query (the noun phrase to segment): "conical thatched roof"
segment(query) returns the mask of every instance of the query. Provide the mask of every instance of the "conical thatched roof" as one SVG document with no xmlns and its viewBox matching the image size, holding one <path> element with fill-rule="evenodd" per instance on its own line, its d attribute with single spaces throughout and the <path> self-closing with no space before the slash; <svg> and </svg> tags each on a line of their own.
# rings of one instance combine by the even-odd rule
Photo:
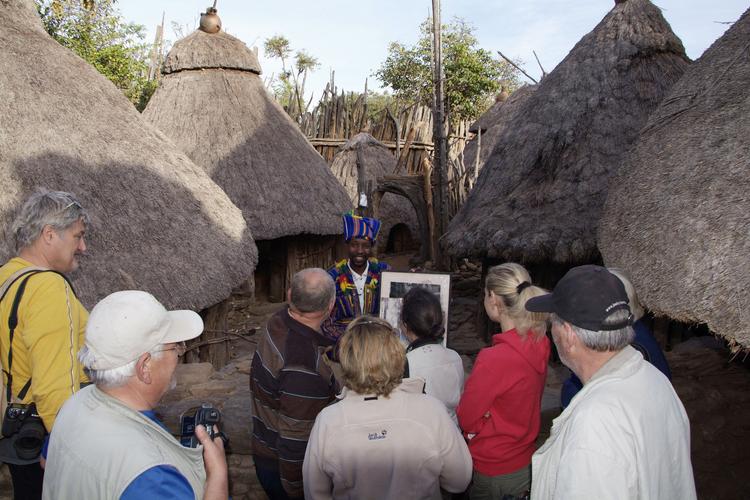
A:
<svg viewBox="0 0 750 500">
<path fill-rule="evenodd" d="M 207 33 L 199 29 L 179 41 L 170 51 L 165 61 L 163 69 L 163 74 L 170 74 L 185 70 L 218 69 L 230 69 L 253 72 L 257 74 L 261 74 L 261 68 L 255 53 L 247 49 L 246 45 L 240 40 L 221 31 L 214 34 Z"/>
<path fill-rule="evenodd" d="M 167 306 L 201 309 L 227 298 L 231 289 L 252 275 L 258 253 L 239 209 L 216 184 L 158 131 L 144 122 L 123 94 L 93 68 L 49 37 L 42 27 L 32 0 L 0 0 L 0 151 L 0 174 L 4 182 L 0 199 L 0 233 L 6 243 L 11 241 L 7 231 L 19 205 L 38 187 L 74 192 L 93 215 L 87 236 L 89 249 L 73 282 L 85 305 L 91 306 L 108 293 L 125 288 L 139 288 L 150 292 Z M 0 257 L 4 262 L 12 251 L 3 247 Z"/>
<path fill-rule="evenodd" d="M 256 239 L 265 240 L 305 233 L 325 235 L 341 233 L 341 214 L 349 209 L 348 197 L 324 160 L 308 142 L 297 126 L 267 92 L 259 75 L 260 67 L 254 54 L 239 40 L 223 32 L 212 34 L 198 31 L 175 43 L 169 55 L 162 82 L 144 112 L 144 117 L 167 135 L 217 182 L 242 211 Z"/>
<path fill-rule="evenodd" d="M 475 138 L 467 143 L 464 149 L 464 164 L 468 170 L 473 171 L 475 165 L 478 145 L 480 149 L 479 162 L 480 170 L 496 144 L 502 135 L 505 126 L 511 119 L 519 108 L 536 89 L 538 85 L 526 85 L 513 92 L 506 100 L 497 102 L 470 126 L 470 132 L 477 133 L 481 132 L 481 138 Z M 477 144 L 481 140 L 481 145 Z"/>
<path fill-rule="evenodd" d="M 360 133 L 351 138 L 346 144 L 339 149 L 331 165 L 331 170 L 343 185 L 349 197 L 352 207 L 356 207 L 358 203 L 358 156 L 364 164 L 366 175 L 365 182 L 371 182 L 374 190 L 377 177 L 394 174 L 397 160 L 388 147 L 378 141 L 371 135 L 367 133 Z M 381 200 L 378 213 L 381 223 L 380 235 L 378 239 L 378 248 L 384 250 L 390 230 L 398 223 L 406 224 L 415 240 L 419 238 L 419 230 L 416 213 L 408 198 L 391 193 L 386 193 Z"/>
<path fill-rule="evenodd" d="M 606 263 L 625 269 L 630 275 L 644 304 L 654 312 L 689 322 L 706 322 L 712 331 L 750 349 L 750 267 L 747 260 L 750 255 L 750 65 L 750 9 L 691 66 L 650 118 L 633 149 L 612 181 L 599 233 L 600 248 Z"/>
<path fill-rule="evenodd" d="M 649 114 L 681 75 L 689 63 L 680 40 L 673 33 L 658 8 L 646 0 L 628 0 L 616 5 L 592 32 L 583 37 L 567 56 L 539 85 L 537 90 L 522 103 L 491 153 L 466 203 L 451 223 L 440 244 L 454 256 L 485 256 L 528 262 L 555 262 L 566 265 L 598 259 L 595 234 L 610 175 L 634 140 Z"/>
</svg>

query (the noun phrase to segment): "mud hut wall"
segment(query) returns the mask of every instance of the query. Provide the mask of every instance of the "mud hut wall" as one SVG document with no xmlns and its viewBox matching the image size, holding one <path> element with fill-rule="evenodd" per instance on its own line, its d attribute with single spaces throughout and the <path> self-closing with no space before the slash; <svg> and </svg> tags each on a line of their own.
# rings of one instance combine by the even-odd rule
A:
<svg viewBox="0 0 750 500">
<path fill-rule="evenodd" d="M 302 235 L 297 237 L 288 238 L 287 251 L 287 265 L 285 275 L 285 289 L 289 287 L 292 278 L 295 273 L 303 269 L 313 267 L 327 269 L 333 265 L 341 256 L 341 250 L 337 243 L 342 238 L 338 236 L 320 236 Z"/>
</svg>

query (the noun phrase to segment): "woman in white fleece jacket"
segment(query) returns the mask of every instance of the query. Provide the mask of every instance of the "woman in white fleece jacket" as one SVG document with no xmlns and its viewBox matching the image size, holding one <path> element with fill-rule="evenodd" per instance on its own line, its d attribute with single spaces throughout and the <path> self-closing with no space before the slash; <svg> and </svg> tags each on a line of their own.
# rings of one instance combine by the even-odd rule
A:
<svg viewBox="0 0 750 500">
<path fill-rule="evenodd" d="M 308 441 L 303 469 L 305 499 L 325 499 L 441 499 L 440 488 L 453 492 L 464 492 L 471 478 L 472 461 L 463 438 L 441 402 L 423 393 L 424 383 L 421 379 L 402 379 L 405 360 L 404 350 L 389 323 L 377 318 L 363 316 L 352 322 L 340 342 L 340 357 L 345 388 L 339 397 L 341 401 L 324 409 L 318 416 Z"/>
</svg>

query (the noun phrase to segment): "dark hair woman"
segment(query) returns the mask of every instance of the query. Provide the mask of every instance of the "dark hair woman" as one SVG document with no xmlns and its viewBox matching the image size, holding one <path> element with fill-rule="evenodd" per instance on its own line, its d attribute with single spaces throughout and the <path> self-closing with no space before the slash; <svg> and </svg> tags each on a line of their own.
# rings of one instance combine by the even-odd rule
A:
<svg viewBox="0 0 750 500">
<path fill-rule="evenodd" d="M 464 370 L 460 356 L 454 351 L 443 346 L 444 329 L 443 324 L 443 313 L 438 297 L 424 288 L 413 288 L 404 296 L 401 314 L 402 329 L 410 343 L 407 348 L 407 357 L 410 377 L 419 377 L 425 380 L 425 392 L 439 400 L 445 405 L 452 419 L 457 423 L 455 409 L 459 402 L 464 380 Z"/>
</svg>

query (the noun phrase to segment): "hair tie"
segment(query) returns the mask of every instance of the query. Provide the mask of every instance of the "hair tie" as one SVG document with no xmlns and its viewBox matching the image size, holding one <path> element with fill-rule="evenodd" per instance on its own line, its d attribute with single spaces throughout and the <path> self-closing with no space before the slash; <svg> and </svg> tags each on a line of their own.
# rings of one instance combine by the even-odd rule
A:
<svg viewBox="0 0 750 500">
<path fill-rule="evenodd" d="M 520 283 L 516 288 L 517 293 L 520 295 L 523 290 L 528 287 L 532 286 L 530 282 L 526 281 L 524 281 Z"/>
</svg>

